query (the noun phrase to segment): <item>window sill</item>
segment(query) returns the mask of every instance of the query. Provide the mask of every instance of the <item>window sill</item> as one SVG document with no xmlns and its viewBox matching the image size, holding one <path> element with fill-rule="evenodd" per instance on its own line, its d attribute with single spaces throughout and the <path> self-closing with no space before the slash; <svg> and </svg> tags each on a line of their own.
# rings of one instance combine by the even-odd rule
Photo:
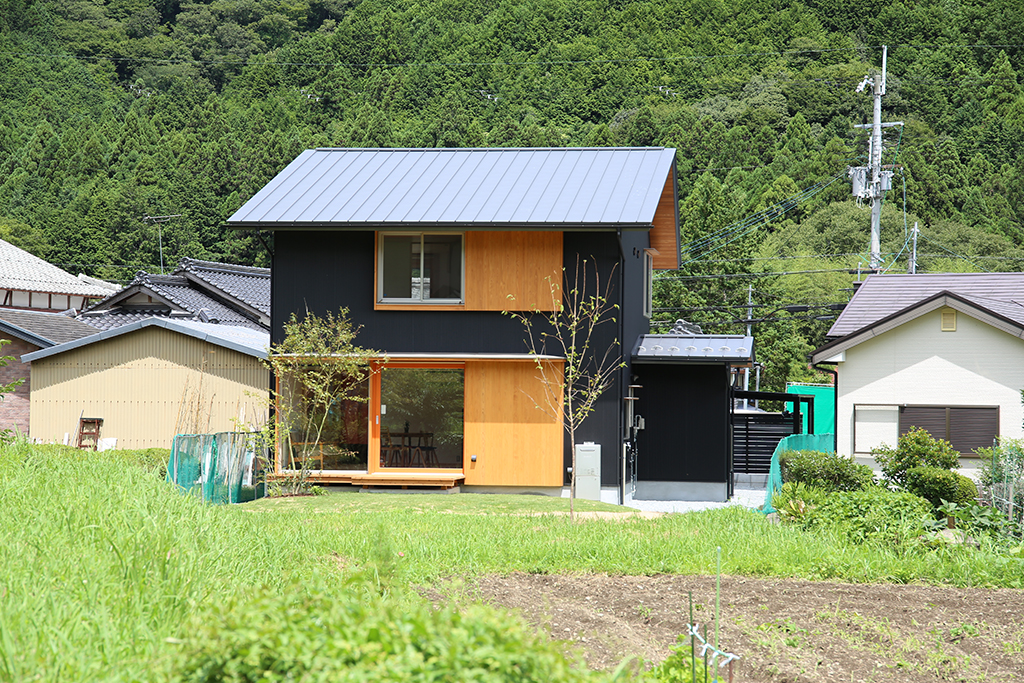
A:
<svg viewBox="0 0 1024 683">
<path fill-rule="evenodd" d="M 459 310 L 467 309 L 464 303 L 429 304 L 409 303 L 391 303 L 377 301 L 374 305 L 374 310 L 419 311 Z"/>
</svg>

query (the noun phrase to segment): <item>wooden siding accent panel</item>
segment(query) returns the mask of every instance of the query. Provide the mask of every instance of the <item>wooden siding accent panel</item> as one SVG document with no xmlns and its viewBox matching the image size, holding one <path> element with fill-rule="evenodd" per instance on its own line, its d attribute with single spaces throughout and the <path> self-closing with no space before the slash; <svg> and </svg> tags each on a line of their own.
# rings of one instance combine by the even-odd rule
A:
<svg viewBox="0 0 1024 683">
<path fill-rule="evenodd" d="M 466 485 L 511 486 L 561 486 L 563 482 L 563 428 L 560 419 L 553 419 L 544 411 L 537 408 L 532 397 L 542 400 L 544 388 L 533 361 L 467 361 L 465 373 L 464 469 Z M 552 369 L 560 373 L 563 365 L 559 360 Z"/>
<path fill-rule="evenodd" d="M 563 232 L 537 231 L 472 231 L 465 234 L 465 309 L 485 311 L 520 310 L 554 310 L 551 294 L 551 281 L 561 284 L 563 260 Z M 510 303 L 509 295 L 515 296 L 515 304 Z"/>
<path fill-rule="evenodd" d="M 247 423 L 264 424 L 267 418 L 266 398 L 270 375 L 257 358 L 161 328 L 150 328 L 98 342 L 32 363 L 31 438 L 61 443 L 66 432 L 72 438 L 80 416 L 104 418 L 101 438 L 117 437 L 117 448 L 169 448 L 177 428 L 192 432 L 197 425 L 207 432 L 234 430 L 233 419 L 242 416 Z"/>
<path fill-rule="evenodd" d="M 656 210 L 650 235 L 650 246 L 658 252 L 653 259 L 653 268 L 658 269 L 679 269 L 679 229 L 677 219 L 675 186 L 674 175 L 670 172 L 666 180 L 664 188 Z"/>
</svg>

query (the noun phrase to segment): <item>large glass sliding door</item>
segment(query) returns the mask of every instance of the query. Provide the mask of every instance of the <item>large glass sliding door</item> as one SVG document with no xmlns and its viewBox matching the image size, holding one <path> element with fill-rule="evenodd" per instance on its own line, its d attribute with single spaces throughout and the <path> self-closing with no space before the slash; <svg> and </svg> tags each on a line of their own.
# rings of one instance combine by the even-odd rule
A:
<svg viewBox="0 0 1024 683">
<path fill-rule="evenodd" d="M 383 367 L 380 377 L 380 468 L 428 468 L 463 469 L 463 455 L 464 370 L 460 368 Z"/>
<path fill-rule="evenodd" d="M 329 405 L 312 397 L 311 391 L 298 376 L 280 378 L 281 401 L 277 407 L 279 420 L 283 429 L 278 432 L 281 442 L 281 469 L 288 470 L 337 471 L 366 471 L 368 463 L 368 434 L 369 414 L 368 409 L 369 379 L 332 388 L 329 392 L 336 397 Z M 345 396 L 359 397 L 350 399 Z"/>
</svg>

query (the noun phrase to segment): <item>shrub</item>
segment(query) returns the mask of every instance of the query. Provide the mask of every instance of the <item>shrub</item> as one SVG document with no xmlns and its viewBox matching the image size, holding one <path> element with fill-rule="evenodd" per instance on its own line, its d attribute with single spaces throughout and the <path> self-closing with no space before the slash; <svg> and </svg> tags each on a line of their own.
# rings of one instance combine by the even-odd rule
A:
<svg viewBox="0 0 1024 683">
<path fill-rule="evenodd" d="M 852 457 L 848 457 L 829 452 L 800 450 L 802 451 L 786 451 L 780 454 L 780 463 L 784 482 L 801 482 L 828 491 L 851 491 L 861 489 L 874 482 L 873 472 L 870 467 L 856 463 Z"/>
<path fill-rule="evenodd" d="M 238 596 L 197 619 L 173 660 L 170 680 L 182 683 L 305 681 L 311 683 L 334 681 L 517 681 L 558 682 L 594 680 L 595 676 L 566 658 L 558 645 L 517 619 L 483 606 L 435 608 L 415 595 L 406 600 L 394 597 L 382 598 L 371 581 L 359 579 L 340 591 L 325 591 L 314 583 L 254 591 L 255 595 Z"/>
<path fill-rule="evenodd" d="M 899 488 L 905 487 L 907 471 L 917 466 L 930 466 L 949 470 L 959 465 L 959 453 L 953 449 L 948 441 L 935 439 L 923 428 L 913 428 L 905 434 L 899 437 L 896 449 L 883 445 L 872 453 L 887 480 Z"/>
<path fill-rule="evenodd" d="M 891 545 L 899 545 L 924 533 L 932 518 L 932 506 L 925 499 L 907 492 L 890 491 L 880 486 L 874 486 L 858 491 L 833 493 L 808 513 L 807 527 L 835 530 L 855 542 L 873 542 Z"/>
<path fill-rule="evenodd" d="M 804 523 L 809 512 L 827 498 L 828 492 L 801 482 L 788 482 L 783 485 L 782 489 L 773 496 L 772 507 L 776 510 L 783 521 L 789 522 Z"/>
<path fill-rule="evenodd" d="M 920 466 L 909 469 L 906 473 L 906 480 L 905 487 L 907 491 L 926 499 L 932 503 L 933 507 L 937 508 L 945 501 L 964 504 L 974 501 L 977 497 L 977 488 L 971 479 L 958 473 L 942 468 L 930 466 Z"/>
</svg>

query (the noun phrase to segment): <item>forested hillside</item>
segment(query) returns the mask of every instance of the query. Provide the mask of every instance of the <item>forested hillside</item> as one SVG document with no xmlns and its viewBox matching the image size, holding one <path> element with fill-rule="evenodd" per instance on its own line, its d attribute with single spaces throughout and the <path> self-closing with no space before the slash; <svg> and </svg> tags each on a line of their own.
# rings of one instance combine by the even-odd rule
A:
<svg viewBox="0 0 1024 683">
<path fill-rule="evenodd" d="M 884 161 L 899 166 L 883 212 L 883 249 L 890 272 L 905 271 L 913 222 L 920 223 L 919 270 L 1018 270 L 1024 262 L 1024 99 L 1018 74 L 1024 66 L 1024 15 L 1017 0 L 806 0 L 364 0 L 108 0 L 0 0 L 0 236 L 70 270 L 125 281 L 136 269 L 159 269 L 161 232 L 165 263 L 187 256 L 266 265 L 267 253 L 258 236 L 227 231 L 223 220 L 302 150 L 314 146 L 521 146 L 662 145 L 678 148 L 684 267 L 658 280 L 658 319 L 691 319 L 710 331 L 741 331 L 748 295 L 754 302 L 760 356 L 769 359 L 769 385 L 808 376 L 801 353 L 820 341 L 833 309 L 784 310 L 784 306 L 841 303 L 858 267 L 867 267 L 869 210 L 852 203 L 845 168 L 866 156 L 866 135 L 852 127 L 870 117 L 871 97 L 854 89 L 881 62 L 881 44 L 890 45 L 884 117 L 907 125 L 886 130 Z M 143 217 L 180 214 L 163 224 Z"/>
</svg>

